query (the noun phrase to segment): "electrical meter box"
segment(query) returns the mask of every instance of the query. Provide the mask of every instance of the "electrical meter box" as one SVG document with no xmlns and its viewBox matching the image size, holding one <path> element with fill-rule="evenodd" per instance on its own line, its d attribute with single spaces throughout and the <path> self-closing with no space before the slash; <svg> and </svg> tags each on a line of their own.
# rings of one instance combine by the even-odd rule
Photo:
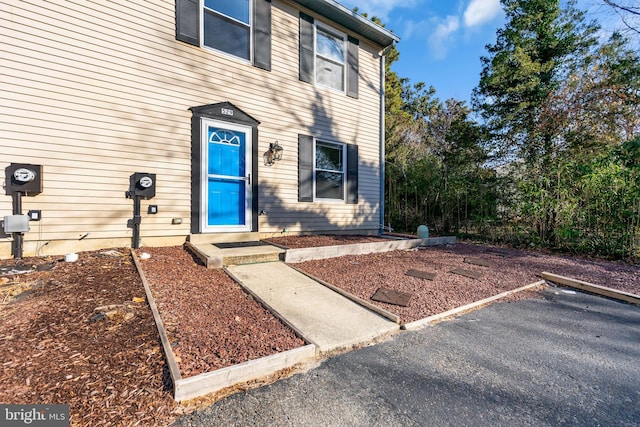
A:
<svg viewBox="0 0 640 427">
<path fill-rule="evenodd" d="M 42 192 L 42 166 L 40 165 L 12 163 L 5 168 L 5 184 L 6 194 L 9 195 L 19 192 L 29 196 L 38 194 Z"/>
<path fill-rule="evenodd" d="M 127 197 L 132 198 L 135 196 L 139 196 L 143 198 L 148 199 L 155 197 L 156 187 L 156 174 L 144 173 L 136 172 L 130 176 L 130 183 L 129 192 L 127 192 Z"/>
</svg>

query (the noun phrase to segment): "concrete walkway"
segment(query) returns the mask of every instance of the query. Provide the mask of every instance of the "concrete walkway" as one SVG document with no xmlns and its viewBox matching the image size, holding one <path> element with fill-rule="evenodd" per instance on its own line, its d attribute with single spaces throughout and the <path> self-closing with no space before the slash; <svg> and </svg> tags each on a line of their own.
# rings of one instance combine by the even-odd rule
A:
<svg viewBox="0 0 640 427">
<path fill-rule="evenodd" d="M 399 325 L 388 320 L 356 304 L 295 270 L 280 262 L 265 263 L 230 266 L 227 269 L 247 290 L 269 307 L 304 338 L 311 343 L 316 345 L 321 353 L 351 348 L 391 334 L 399 330 Z"/>
</svg>

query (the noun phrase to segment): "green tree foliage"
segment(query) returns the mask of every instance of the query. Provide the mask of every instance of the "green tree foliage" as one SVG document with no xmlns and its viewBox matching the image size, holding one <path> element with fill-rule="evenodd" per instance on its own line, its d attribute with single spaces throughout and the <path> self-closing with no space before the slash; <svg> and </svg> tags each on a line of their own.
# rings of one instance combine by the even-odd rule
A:
<svg viewBox="0 0 640 427">
<path fill-rule="evenodd" d="M 516 156 L 532 166 L 546 167 L 556 153 L 556 138 L 561 128 L 559 124 L 544 120 L 544 112 L 548 101 L 577 63 L 597 41 L 593 36 L 597 28 L 594 24 L 584 25 L 584 14 L 574 8 L 574 1 L 569 2 L 566 9 L 561 9 L 559 0 L 502 0 L 507 22 L 505 28 L 498 30 L 496 44 L 487 46 L 489 56 L 481 58 L 483 65 L 479 84 L 473 95 L 474 105 L 481 113 L 491 131 L 496 150 L 502 155 Z"/>
<path fill-rule="evenodd" d="M 399 228 L 413 232 L 419 224 L 427 224 L 437 232 L 449 233 L 468 228 L 472 218 L 484 218 L 496 215 L 495 173 L 484 166 L 487 158 L 481 143 L 484 139 L 483 130 L 470 116 L 471 112 L 464 102 L 452 99 L 442 102 L 435 95 L 435 90 L 421 83 L 413 85 L 404 79 L 401 94 L 401 107 L 397 114 L 386 115 L 388 124 L 386 174 L 387 221 Z"/>
<path fill-rule="evenodd" d="M 526 185 L 537 196 L 540 205 L 536 211 L 538 233 L 541 239 L 550 244 L 554 244 L 555 234 L 554 224 L 558 214 L 554 201 L 557 197 L 550 173 L 552 164 L 561 152 L 563 124 L 561 120 L 549 120 L 556 117 L 549 113 L 551 100 L 562 83 L 594 44 L 593 34 L 598 28 L 594 25 L 584 25 L 583 13 L 574 8 L 574 2 L 570 1 L 563 11 L 558 0 L 502 0 L 507 22 L 503 29 L 498 30 L 496 43 L 486 47 L 490 55 L 482 58 L 483 65 L 479 85 L 474 92 L 474 105 L 480 110 L 490 129 L 496 152 L 504 157 L 523 161 L 526 166 L 527 175 L 537 177 L 537 182 Z"/>
<path fill-rule="evenodd" d="M 463 101 L 438 99 L 434 88 L 399 76 L 390 68 L 399 55 L 394 46 L 387 53 L 385 90 L 386 98 L 385 222 L 397 230 L 413 232 L 419 224 L 426 224 L 437 233 L 472 236 L 494 242 L 543 246 L 582 253 L 637 258 L 640 253 L 640 58 L 624 37 L 616 33 L 607 41 L 596 40 L 597 25 L 584 21 L 584 15 L 571 0 L 503 0 L 508 23 L 498 31 L 495 44 L 488 46 L 479 84 L 473 95 L 474 112 Z M 481 113 L 483 125 L 473 119 L 475 113 Z"/>
<path fill-rule="evenodd" d="M 444 102 L 437 98 L 435 89 L 421 82 L 413 84 L 408 79 L 398 76 L 390 67 L 400 56 L 394 45 L 386 54 L 385 109 L 386 152 L 385 175 L 385 222 L 400 231 L 415 231 L 419 224 L 428 224 L 435 232 L 454 233 L 489 224 L 497 215 L 499 192 L 505 190 L 493 169 L 486 167 L 487 154 L 484 145 L 486 140 L 484 128 L 471 118 L 471 110 L 464 102 L 452 99 Z M 373 22 L 384 25 L 374 17 Z"/>
<path fill-rule="evenodd" d="M 511 165 L 505 169 L 514 182 L 509 201 L 501 201 L 505 212 L 503 230 L 513 230 L 504 237 L 511 240 L 592 253 L 622 256 L 638 256 L 640 199 L 634 149 L 640 126 L 640 63 L 637 54 L 629 49 L 625 39 L 617 33 L 604 43 L 598 43 L 594 36 L 597 25 L 584 23 L 584 14 L 575 9 L 575 2 L 570 1 L 562 8 L 559 0 L 503 0 L 508 22 L 498 33 L 496 44 L 487 47 L 489 55 L 483 59 L 484 66 L 478 87 L 474 92 L 474 104 L 482 113 L 489 127 L 494 150 L 500 160 Z"/>
</svg>

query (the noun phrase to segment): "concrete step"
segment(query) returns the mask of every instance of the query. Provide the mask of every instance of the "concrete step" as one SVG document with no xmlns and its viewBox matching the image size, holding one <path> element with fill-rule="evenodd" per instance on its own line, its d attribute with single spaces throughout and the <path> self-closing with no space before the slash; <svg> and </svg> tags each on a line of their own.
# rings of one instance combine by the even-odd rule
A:
<svg viewBox="0 0 640 427">
<path fill-rule="evenodd" d="M 235 242 L 229 247 L 225 247 L 222 243 L 214 244 L 209 242 L 196 244 L 192 242 L 187 242 L 187 246 L 202 260 L 208 268 L 219 268 L 230 265 L 240 265 L 280 261 L 284 260 L 285 250 L 271 245 L 264 244 L 254 241 L 248 242 Z"/>
</svg>

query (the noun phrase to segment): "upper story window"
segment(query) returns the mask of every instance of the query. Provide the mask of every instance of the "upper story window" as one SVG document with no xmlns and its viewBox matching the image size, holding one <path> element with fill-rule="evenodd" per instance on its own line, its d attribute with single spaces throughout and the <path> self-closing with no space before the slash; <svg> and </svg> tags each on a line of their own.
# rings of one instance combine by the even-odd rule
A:
<svg viewBox="0 0 640 427">
<path fill-rule="evenodd" d="M 358 98 L 359 69 L 359 41 L 328 26 L 317 22 L 313 17 L 301 12 L 299 24 L 299 79 L 302 81 L 331 88 L 346 93 L 349 97 Z"/>
<path fill-rule="evenodd" d="M 250 60 L 251 56 L 251 7 L 250 0 L 204 0 L 203 27 L 203 44 L 214 49 L 233 55 L 246 60 Z"/>
<path fill-rule="evenodd" d="M 315 77 L 316 83 L 325 86 L 344 92 L 345 86 L 346 43 L 346 37 L 343 35 L 320 26 L 316 27 L 316 50 Z"/>
<path fill-rule="evenodd" d="M 181 41 L 199 47 L 205 46 L 251 62 L 254 66 L 271 71 L 271 0 L 204 0 L 201 4 L 201 0 L 176 0 L 176 38 Z"/>
</svg>

